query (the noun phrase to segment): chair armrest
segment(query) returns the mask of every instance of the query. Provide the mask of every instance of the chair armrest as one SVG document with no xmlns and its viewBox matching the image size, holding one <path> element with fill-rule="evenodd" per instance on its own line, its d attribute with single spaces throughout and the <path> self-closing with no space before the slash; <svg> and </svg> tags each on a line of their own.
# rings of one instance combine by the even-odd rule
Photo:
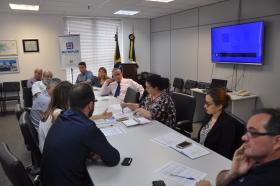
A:
<svg viewBox="0 0 280 186">
<path fill-rule="evenodd" d="M 183 120 L 181 121 L 180 121 L 176 123 L 176 127 L 181 127 L 185 125 L 191 124 L 193 123 L 189 120 Z"/>
<path fill-rule="evenodd" d="M 37 168 L 30 171 L 30 175 L 39 175 L 40 173 L 40 167 Z"/>
</svg>

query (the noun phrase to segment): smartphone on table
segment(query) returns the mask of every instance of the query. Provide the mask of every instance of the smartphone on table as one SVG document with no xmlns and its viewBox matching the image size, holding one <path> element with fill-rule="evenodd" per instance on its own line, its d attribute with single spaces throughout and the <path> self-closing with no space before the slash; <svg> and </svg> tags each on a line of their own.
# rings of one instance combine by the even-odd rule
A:
<svg viewBox="0 0 280 186">
<path fill-rule="evenodd" d="M 154 181 L 152 182 L 153 186 L 166 186 L 163 180 L 156 180 L 158 181 Z"/>
<path fill-rule="evenodd" d="M 187 147 L 191 145 L 192 143 L 185 141 L 183 142 L 182 142 L 176 145 L 176 147 L 182 149 Z"/>
</svg>

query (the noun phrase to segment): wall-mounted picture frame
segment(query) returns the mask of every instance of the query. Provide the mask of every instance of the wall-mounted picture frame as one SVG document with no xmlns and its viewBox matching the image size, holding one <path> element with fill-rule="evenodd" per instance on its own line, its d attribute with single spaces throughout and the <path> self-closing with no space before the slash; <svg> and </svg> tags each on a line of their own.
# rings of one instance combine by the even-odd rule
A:
<svg viewBox="0 0 280 186">
<path fill-rule="evenodd" d="M 6 58 L 0 58 L 0 76 L 1 74 L 14 73 L 18 73 L 20 72 L 18 58 L 16 57 L 8 57 Z"/>
<path fill-rule="evenodd" d="M 26 52 L 39 52 L 39 43 L 38 39 L 24 39 L 22 40 L 23 46 L 23 51 Z"/>
<path fill-rule="evenodd" d="M 15 40 L 0 40 L 0 56 L 17 56 L 18 54 L 17 45 L 17 41 Z"/>
</svg>

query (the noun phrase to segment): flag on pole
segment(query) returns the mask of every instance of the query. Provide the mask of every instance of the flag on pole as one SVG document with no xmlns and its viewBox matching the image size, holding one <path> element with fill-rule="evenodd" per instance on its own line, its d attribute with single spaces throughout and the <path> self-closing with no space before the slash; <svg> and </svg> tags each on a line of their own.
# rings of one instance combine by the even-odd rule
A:
<svg viewBox="0 0 280 186">
<path fill-rule="evenodd" d="M 121 58 L 120 54 L 118 40 L 118 36 L 116 32 L 115 37 L 116 45 L 115 49 L 114 58 L 114 68 L 120 68 L 122 72 L 121 63 Z"/>
<path fill-rule="evenodd" d="M 129 36 L 130 42 L 129 53 L 129 57 L 130 61 L 132 61 L 136 62 L 135 49 L 134 48 L 135 38 L 134 34 L 130 34 Z"/>
</svg>

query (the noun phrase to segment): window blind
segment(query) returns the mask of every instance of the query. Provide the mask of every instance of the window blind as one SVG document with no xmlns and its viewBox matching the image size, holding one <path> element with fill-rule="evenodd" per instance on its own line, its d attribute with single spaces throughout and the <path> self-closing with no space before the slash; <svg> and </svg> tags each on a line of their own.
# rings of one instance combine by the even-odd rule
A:
<svg viewBox="0 0 280 186">
<path fill-rule="evenodd" d="M 118 37 L 120 52 L 122 55 L 122 23 L 120 19 L 109 19 L 83 18 L 79 18 L 65 17 L 64 20 L 64 34 L 80 34 L 81 60 L 87 64 L 87 70 L 92 71 L 93 75 L 98 77 L 98 69 L 101 67 L 106 67 L 108 76 L 111 77 L 114 64 L 115 41 L 114 37 L 116 33 L 116 29 L 118 29 Z M 80 72 L 79 71 L 78 67 L 73 69 L 73 83 L 75 83 L 77 77 Z M 67 68 L 66 72 L 67 80 L 70 82 L 72 82 L 71 70 Z"/>
</svg>

